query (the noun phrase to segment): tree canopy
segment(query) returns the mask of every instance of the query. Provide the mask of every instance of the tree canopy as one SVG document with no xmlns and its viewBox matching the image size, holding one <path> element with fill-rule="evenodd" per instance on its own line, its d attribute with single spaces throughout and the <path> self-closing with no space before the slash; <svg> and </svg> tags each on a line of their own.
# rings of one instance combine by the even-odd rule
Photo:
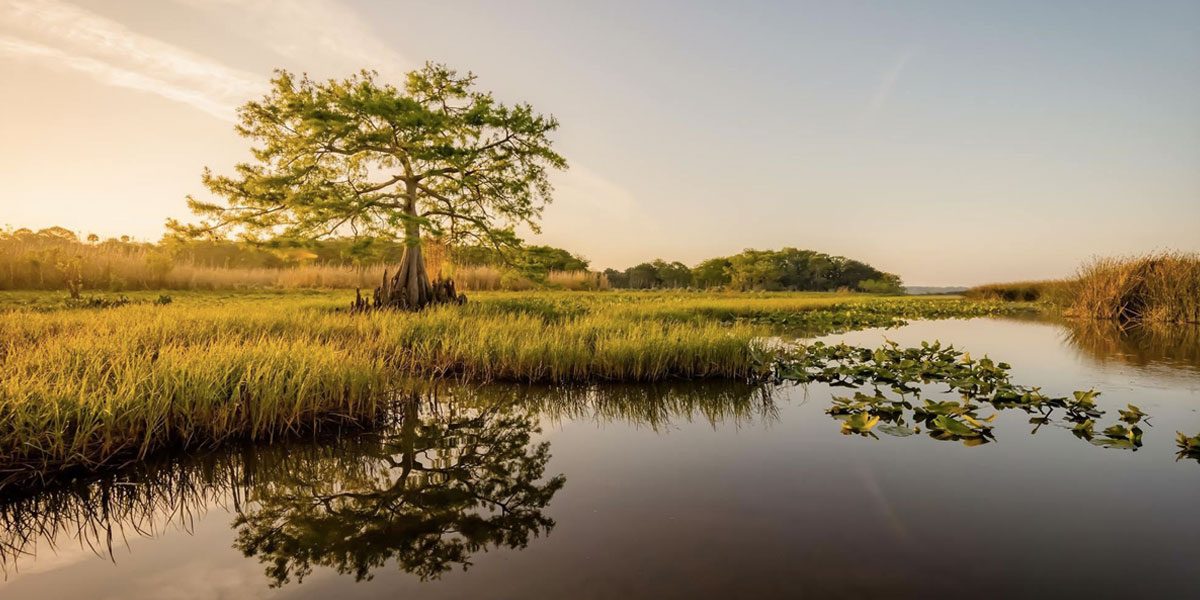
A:
<svg viewBox="0 0 1200 600">
<path fill-rule="evenodd" d="M 778 250 L 760 250 L 748 249 L 733 256 L 708 259 L 691 269 L 679 262 L 667 262 L 660 259 L 640 264 L 623 271 L 609 269 L 604 272 L 613 287 L 641 289 L 650 288 L 709 287 L 728 287 L 744 290 L 830 291 L 844 288 L 877 293 L 899 293 L 903 291 L 899 277 L 879 270 L 863 262 L 843 257 L 789 247 Z"/>
<path fill-rule="evenodd" d="M 493 245 L 513 242 L 512 226 L 523 222 L 536 231 L 538 216 L 551 194 L 548 170 L 566 167 L 565 159 L 553 151 L 547 135 L 558 127 L 557 119 L 536 114 L 529 104 L 503 105 L 490 94 L 476 90 L 474 74 L 460 75 L 446 66 L 430 63 L 409 74 L 403 90 L 377 80 L 375 72 L 366 71 L 342 80 L 319 81 L 277 70 L 269 94 L 240 108 L 237 132 L 254 141 L 254 162 L 239 164 L 233 176 L 204 171 L 203 183 L 225 203 L 212 203 L 189 197 L 189 207 L 205 220 L 196 226 L 171 222 L 173 229 L 190 233 L 203 233 L 234 228 L 247 237 L 305 241 L 348 232 L 384 237 L 409 234 L 422 225 L 432 234 L 479 241 Z"/>
<path fill-rule="evenodd" d="M 551 200 L 550 170 L 567 168 L 565 159 L 553 150 L 549 136 L 559 125 L 556 119 L 538 114 L 527 104 L 502 105 L 490 93 L 477 90 L 474 74 L 461 75 L 444 65 L 430 63 L 408 74 L 403 90 L 381 81 L 369 70 L 342 80 L 317 81 L 280 70 L 272 80 L 269 94 L 240 108 L 237 132 L 252 141 L 253 162 L 238 164 L 232 176 L 204 170 L 203 183 L 221 202 L 188 198 L 189 206 L 202 222 L 188 225 L 169 220 L 170 229 L 192 236 L 233 231 L 245 239 L 298 245 L 335 235 L 402 238 L 410 249 L 395 280 L 381 287 L 398 295 L 397 304 L 418 309 L 434 298 L 420 250 L 422 230 L 450 244 L 472 243 L 501 248 L 518 243 L 514 227 L 523 223 L 536 233 L 543 206 Z"/>
</svg>

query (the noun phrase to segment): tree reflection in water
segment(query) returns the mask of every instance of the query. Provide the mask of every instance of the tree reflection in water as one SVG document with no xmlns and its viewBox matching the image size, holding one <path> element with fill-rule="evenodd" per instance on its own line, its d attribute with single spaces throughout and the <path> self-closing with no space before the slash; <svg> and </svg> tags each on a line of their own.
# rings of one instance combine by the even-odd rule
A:
<svg viewBox="0 0 1200 600">
<path fill-rule="evenodd" d="M 435 577 L 456 565 L 469 566 L 472 554 L 490 547 L 524 548 L 532 536 L 549 532 L 555 523 L 542 512 L 566 480 L 561 474 L 541 483 L 549 456 L 549 443 L 531 444 L 537 421 L 528 414 L 495 408 L 461 410 L 453 404 L 429 418 L 420 418 L 417 402 L 405 403 L 398 428 L 385 434 L 358 437 L 350 450 L 330 446 L 312 454 L 297 456 L 276 455 L 278 462 L 269 468 L 274 477 L 251 488 L 247 498 L 252 508 L 238 513 L 236 547 L 268 565 L 267 574 L 277 584 L 304 577 L 317 564 L 363 579 L 371 577 L 371 571 L 392 559 L 404 570 L 425 579 Z"/>
<path fill-rule="evenodd" d="M 223 506 L 235 513 L 236 548 L 264 563 L 273 586 L 301 579 L 319 565 L 363 579 L 389 561 L 426 580 L 457 566 L 468 567 L 472 555 L 492 547 L 524 548 L 534 536 L 548 534 L 555 522 L 542 512 L 566 481 L 562 475 L 545 478 L 550 444 L 532 441 L 539 431 L 534 413 L 513 405 L 447 402 L 414 397 L 399 404 L 394 422 L 377 430 L 312 442 L 248 448 L 139 465 L 129 470 L 74 485 L 49 489 L 0 503 L 0 563 L 7 575 L 21 557 L 34 555 L 40 544 L 51 548 L 72 538 L 100 555 L 111 556 L 113 545 L 129 535 L 152 537 L 171 527 L 189 530 L 194 518 L 214 506 Z"/>
</svg>

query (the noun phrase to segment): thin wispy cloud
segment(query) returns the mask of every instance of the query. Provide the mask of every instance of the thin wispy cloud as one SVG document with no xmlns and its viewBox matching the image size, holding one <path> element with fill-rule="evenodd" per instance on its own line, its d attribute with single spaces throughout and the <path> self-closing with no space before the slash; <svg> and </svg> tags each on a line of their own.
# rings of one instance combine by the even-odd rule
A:
<svg viewBox="0 0 1200 600">
<path fill-rule="evenodd" d="M 354 10 L 334 0 L 298 0 L 290 2 L 271 0 L 172 0 L 177 4 L 206 12 L 225 21 L 228 29 L 235 29 L 281 57 L 288 59 L 296 69 L 324 75 L 336 76 L 364 68 L 376 70 L 386 77 L 399 77 L 417 65 L 402 55 L 387 42 Z"/>
<path fill-rule="evenodd" d="M 260 94 L 265 87 L 263 79 L 176 46 L 136 32 L 113 20 L 59 0 L 0 0 L 0 54 L 39 61 L 49 66 L 68 69 L 83 73 L 105 84 L 142 91 L 183 103 L 222 119 L 233 121 L 236 106 L 250 97 Z"/>
<path fill-rule="evenodd" d="M 860 123 L 869 123 L 884 109 L 908 66 L 916 55 L 916 51 L 911 49 L 901 54 L 892 66 L 882 75 L 871 97 L 867 107 L 860 119 Z"/>
<path fill-rule="evenodd" d="M 0 34 L 0 55 L 40 61 L 52 67 L 64 68 L 85 74 L 104 84 L 131 89 L 153 94 L 188 105 L 221 119 L 232 121 L 234 117 L 234 105 L 201 91 L 165 81 L 97 59 L 82 55 L 68 53 L 52 47 Z"/>
</svg>

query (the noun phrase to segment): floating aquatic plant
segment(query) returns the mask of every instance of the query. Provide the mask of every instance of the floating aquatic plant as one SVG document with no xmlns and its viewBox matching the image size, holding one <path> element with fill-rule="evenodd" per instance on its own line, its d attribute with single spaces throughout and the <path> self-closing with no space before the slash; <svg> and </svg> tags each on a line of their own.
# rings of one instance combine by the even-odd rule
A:
<svg viewBox="0 0 1200 600">
<path fill-rule="evenodd" d="M 1099 446 L 1135 450 L 1143 445 L 1141 425 L 1149 416 L 1134 404 L 1118 411 L 1121 421 L 1096 433 L 1097 422 L 1105 413 L 1097 404 L 1098 390 L 1079 390 L 1066 397 L 1047 396 L 1040 388 L 1014 384 L 1009 373 L 1011 365 L 984 357 L 979 359 L 938 342 L 924 342 L 918 347 L 903 348 L 889 339 L 883 346 L 873 349 L 840 344 L 828 345 L 821 342 L 790 347 L 771 355 L 771 363 L 758 369 L 776 381 L 813 382 L 856 388 L 874 385 L 874 395 L 856 391 L 852 397 L 835 396 L 827 413 L 842 422 L 843 433 L 865 433 L 879 425 L 879 431 L 902 437 L 918 432 L 918 422 L 935 439 L 961 441 L 968 445 L 978 445 L 995 439 L 992 432 L 996 412 L 984 418 L 977 412 L 987 404 L 996 411 L 1018 409 L 1032 414 L 1033 434 L 1043 425 L 1054 422 L 1051 414 L 1061 409 L 1065 423 L 1075 436 Z M 935 400 L 920 397 L 924 384 L 947 384 L 949 393 L 959 393 L 961 400 Z M 896 399 L 886 396 L 884 389 L 900 396 Z M 906 411 L 911 411 L 912 427 L 906 419 Z"/>
<path fill-rule="evenodd" d="M 1200 435 L 1189 437 L 1181 432 L 1177 432 L 1177 443 L 1179 450 L 1177 459 L 1190 458 L 1200 461 Z"/>
<path fill-rule="evenodd" d="M 857 434 L 866 436 L 870 434 L 870 430 L 876 426 L 880 421 L 880 417 L 872 415 L 868 413 L 857 413 L 846 416 L 842 421 L 842 427 L 841 432 L 844 434 Z"/>
<path fill-rule="evenodd" d="M 1077 391 L 1073 392 L 1073 398 L 1067 400 L 1065 407 L 1068 415 L 1068 419 L 1075 422 L 1082 422 L 1089 419 L 1099 418 L 1105 413 L 1096 406 L 1095 399 L 1100 393 L 1093 390 Z"/>
<path fill-rule="evenodd" d="M 1126 409 L 1119 410 L 1120 418 L 1123 421 L 1131 425 L 1136 425 L 1145 419 L 1148 415 L 1135 405 L 1128 404 Z"/>
<path fill-rule="evenodd" d="M 1142 446 L 1142 430 L 1136 426 L 1130 427 L 1119 424 L 1115 424 L 1103 430 L 1101 437 L 1090 440 L 1094 445 L 1111 448 L 1135 450 Z"/>
<path fill-rule="evenodd" d="M 1089 441 L 1095 436 L 1094 428 L 1095 424 L 1094 420 L 1089 418 L 1073 426 L 1072 431 L 1076 436 Z"/>
</svg>

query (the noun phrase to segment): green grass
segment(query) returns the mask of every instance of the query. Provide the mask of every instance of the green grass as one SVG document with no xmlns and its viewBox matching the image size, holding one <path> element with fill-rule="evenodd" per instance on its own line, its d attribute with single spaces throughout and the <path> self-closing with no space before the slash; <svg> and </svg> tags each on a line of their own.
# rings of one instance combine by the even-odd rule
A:
<svg viewBox="0 0 1200 600">
<path fill-rule="evenodd" d="M 638 293 L 596 292 L 480 293 L 466 307 L 440 307 L 417 314 L 382 312 L 353 316 L 346 311 L 351 295 L 345 292 L 271 293 L 178 293 L 167 305 L 155 304 L 159 292 L 130 293 L 131 304 L 110 308 L 74 308 L 64 305 L 61 294 L 0 293 L 0 481 L 77 467 L 92 468 L 146 455 L 166 447 L 204 447 L 235 438 L 258 440 L 305 431 L 333 422 L 368 423 L 386 410 L 399 382 L 407 378 L 558 383 L 589 381 L 638 382 L 701 378 L 748 379 L 758 372 L 753 349 L 782 326 L 817 331 L 895 324 L 900 318 L 979 316 L 1024 308 L 943 298 L 886 298 L 828 294 Z"/>
</svg>

